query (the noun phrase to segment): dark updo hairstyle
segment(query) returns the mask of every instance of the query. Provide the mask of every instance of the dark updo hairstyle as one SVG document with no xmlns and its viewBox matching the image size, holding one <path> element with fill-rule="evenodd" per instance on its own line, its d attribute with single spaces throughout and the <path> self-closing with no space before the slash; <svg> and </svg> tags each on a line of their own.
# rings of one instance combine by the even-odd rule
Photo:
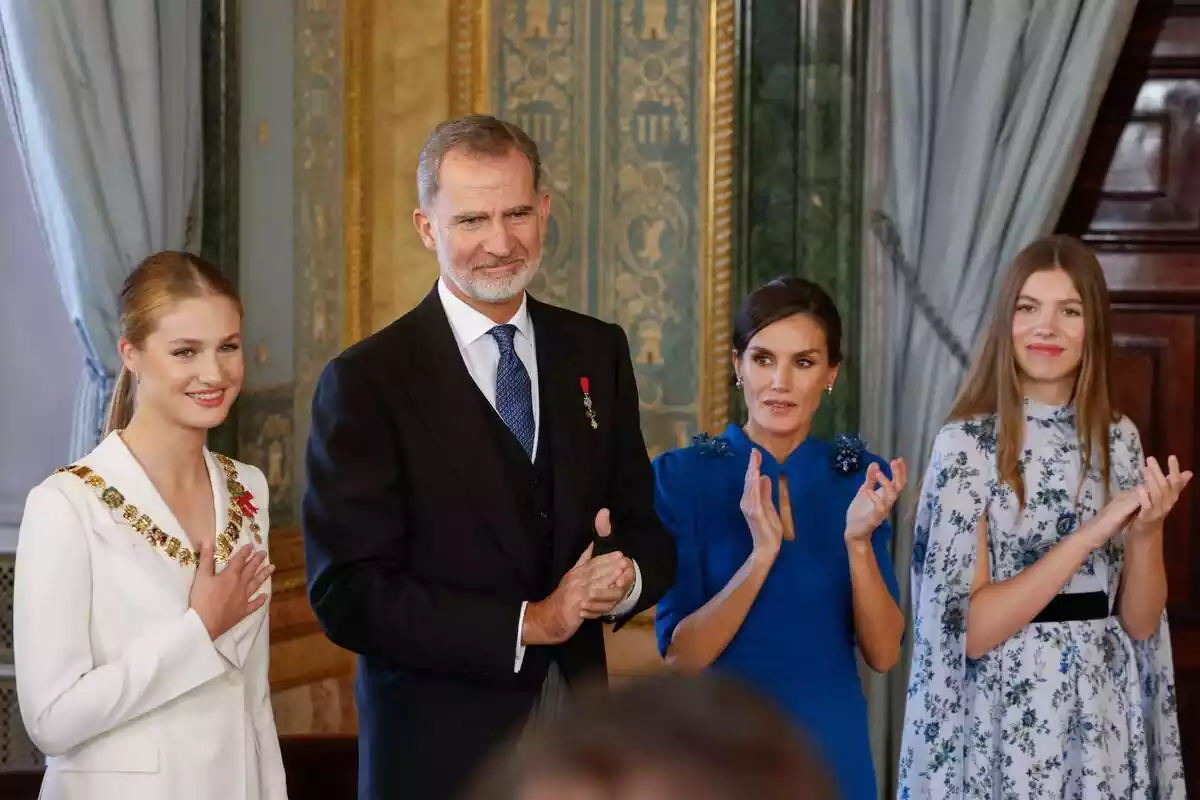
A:
<svg viewBox="0 0 1200 800">
<path fill-rule="evenodd" d="M 842 358 L 842 331 L 840 315 L 832 299 L 819 285 L 809 280 L 794 276 L 787 276 L 774 279 L 751 292 L 746 298 L 734 322 L 733 335 L 733 348 L 739 357 L 744 354 L 750 342 L 756 334 L 773 323 L 798 314 L 809 315 L 824 329 L 830 366 L 840 365 Z"/>
</svg>

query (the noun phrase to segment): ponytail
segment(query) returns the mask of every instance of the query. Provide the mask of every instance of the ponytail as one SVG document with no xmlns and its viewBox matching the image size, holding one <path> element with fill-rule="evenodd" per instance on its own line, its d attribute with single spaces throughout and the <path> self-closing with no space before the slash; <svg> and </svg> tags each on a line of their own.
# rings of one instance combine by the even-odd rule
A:
<svg viewBox="0 0 1200 800">
<path fill-rule="evenodd" d="M 123 430 L 129 423 L 132 417 L 134 401 L 134 379 L 129 370 L 123 366 L 116 380 L 107 415 L 102 437 L 103 438 L 115 431 Z"/>
<path fill-rule="evenodd" d="M 242 306 L 235 290 L 227 278 L 212 264 L 193 254 L 177 251 L 162 251 L 146 258 L 128 275 L 120 292 L 118 335 L 136 349 L 143 347 L 147 338 L 156 328 L 162 313 L 181 300 L 212 295 L 226 297 L 235 304 L 240 317 Z M 116 379 L 103 431 L 103 437 L 128 427 L 134 412 L 137 380 L 132 372 L 123 367 Z"/>
</svg>

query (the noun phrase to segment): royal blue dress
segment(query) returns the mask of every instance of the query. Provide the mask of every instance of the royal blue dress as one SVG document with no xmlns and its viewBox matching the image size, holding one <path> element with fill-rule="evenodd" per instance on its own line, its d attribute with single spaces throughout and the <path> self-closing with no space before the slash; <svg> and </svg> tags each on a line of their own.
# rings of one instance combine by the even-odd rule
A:
<svg viewBox="0 0 1200 800">
<path fill-rule="evenodd" d="M 844 538 L 846 512 L 873 460 L 889 473 L 886 463 L 867 452 L 843 474 L 835 468 L 835 446 L 810 436 L 781 465 L 763 449 L 761 473 L 771 478 L 777 509 L 780 473 L 786 474 L 796 539 L 784 541 L 775 563 L 738 632 L 710 669 L 738 678 L 774 700 L 787 712 L 817 747 L 831 769 L 846 800 L 875 800 L 876 785 L 868 735 L 867 709 L 856 665 L 850 573 Z M 657 511 L 677 542 L 678 562 L 676 583 L 658 603 L 656 623 L 659 650 L 664 656 L 677 624 L 720 592 L 752 553 L 752 536 L 739 508 L 752 444 L 740 427 L 731 424 L 722 437 L 662 454 L 655 462 Z M 898 586 L 888 550 L 891 528 L 886 522 L 873 534 L 874 553 L 892 597 L 898 597 Z"/>
</svg>

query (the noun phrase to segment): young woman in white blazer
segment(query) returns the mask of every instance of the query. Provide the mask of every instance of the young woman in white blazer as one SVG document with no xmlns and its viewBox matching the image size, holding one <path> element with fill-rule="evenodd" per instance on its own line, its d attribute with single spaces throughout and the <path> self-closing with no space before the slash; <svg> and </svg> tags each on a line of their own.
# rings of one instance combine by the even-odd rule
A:
<svg viewBox="0 0 1200 800">
<path fill-rule="evenodd" d="M 267 604 L 273 567 L 267 562 L 267 485 L 260 470 L 213 453 L 204 446 L 207 432 L 224 420 L 244 381 L 241 342 L 242 307 L 232 287 L 215 267 L 189 253 L 163 252 L 144 260 L 127 279 L 121 295 L 120 353 L 124 367 L 116 385 L 105 438 L 89 455 L 43 481 L 28 497 L 19 534 L 14 614 L 16 673 L 21 714 L 32 740 L 47 757 L 41 800 L 280 800 L 286 797 L 286 786 L 269 693 Z"/>
</svg>

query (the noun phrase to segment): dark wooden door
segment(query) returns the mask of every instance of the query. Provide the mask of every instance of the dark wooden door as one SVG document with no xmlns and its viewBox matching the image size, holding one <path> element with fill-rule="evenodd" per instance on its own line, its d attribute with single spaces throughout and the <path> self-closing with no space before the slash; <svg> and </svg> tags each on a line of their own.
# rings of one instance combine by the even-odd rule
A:
<svg viewBox="0 0 1200 800">
<path fill-rule="evenodd" d="M 1164 461 L 1170 453 L 1179 456 L 1185 467 L 1200 473 L 1200 428 L 1196 425 L 1200 396 L 1197 360 L 1200 325 L 1200 0 L 1142 2 L 1102 105 L 1074 188 L 1058 229 L 1081 236 L 1099 252 L 1114 303 L 1117 403 L 1139 427 L 1146 453 Z M 1200 794 L 1200 482 L 1195 480 L 1168 521 L 1165 542 L 1169 589 L 1168 604 L 1187 782 L 1191 794 Z"/>
</svg>

